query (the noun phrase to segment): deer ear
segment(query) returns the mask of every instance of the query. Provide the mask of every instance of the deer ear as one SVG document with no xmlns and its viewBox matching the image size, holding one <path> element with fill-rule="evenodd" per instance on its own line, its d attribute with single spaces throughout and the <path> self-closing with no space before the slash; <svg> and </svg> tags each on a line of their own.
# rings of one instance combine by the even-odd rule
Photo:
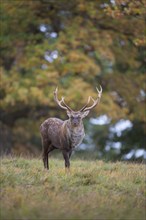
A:
<svg viewBox="0 0 146 220">
<path fill-rule="evenodd" d="M 84 118 L 88 115 L 90 111 L 86 111 L 82 113 L 82 118 Z"/>
<path fill-rule="evenodd" d="M 71 116 L 71 112 L 67 110 L 67 114 L 69 118 Z"/>
</svg>

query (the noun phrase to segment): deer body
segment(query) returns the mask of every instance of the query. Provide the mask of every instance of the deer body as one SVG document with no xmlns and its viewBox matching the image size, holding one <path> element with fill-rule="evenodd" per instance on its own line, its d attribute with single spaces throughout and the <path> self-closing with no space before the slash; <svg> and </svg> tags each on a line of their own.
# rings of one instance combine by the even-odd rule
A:
<svg viewBox="0 0 146 220">
<path fill-rule="evenodd" d="M 68 114 L 69 119 L 64 121 L 57 118 L 49 118 L 42 123 L 40 127 L 40 131 L 42 139 L 43 153 L 43 157 L 44 167 L 48 169 L 49 169 L 48 155 L 52 150 L 56 149 L 60 149 L 62 152 L 65 162 L 65 167 L 68 168 L 70 167 L 70 162 L 69 160 L 71 155 L 74 148 L 78 147 L 81 143 L 85 135 L 84 130 L 83 121 L 82 123 L 83 118 L 87 116 L 89 112 L 90 109 L 96 106 L 101 96 L 102 90 L 98 91 L 99 95 L 97 100 L 93 100 L 93 97 L 92 99 L 94 102 L 92 106 L 91 107 L 87 107 L 90 101 L 90 96 L 87 103 L 81 110 L 76 112 L 74 111 L 69 107 L 68 107 L 64 101 L 63 97 L 61 101 L 58 100 L 57 95 L 57 88 L 54 93 L 54 96 L 55 100 L 59 106 L 67 111 L 67 116 Z M 60 104 L 63 102 L 64 105 Z"/>
<path fill-rule="evenodd" d="M 69 120 L 63 121 L 57 118 L 49 118 L 42 123 L 40 127 L 40 131 L 42 136 L 42 139 L 47 141 L 51 145 L 55 148 L 63 150 L 63 149 L 67 149 L 70 150 L 78 146 L 82 141 L 84 137 L 85 136 L 83 123 L 82 123 L 76 127 L 72 127 L 70 122 Z"/>
</svg>

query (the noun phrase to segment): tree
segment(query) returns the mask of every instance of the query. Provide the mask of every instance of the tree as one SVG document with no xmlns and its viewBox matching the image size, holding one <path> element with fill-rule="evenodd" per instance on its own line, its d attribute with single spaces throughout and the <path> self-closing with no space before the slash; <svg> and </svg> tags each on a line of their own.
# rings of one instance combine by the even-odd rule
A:
<svg viewBox="0 0 146 220">
<path fill-rule="evenodd" d="M 58 84 L 60 93 L 66 96 L 66 100 L 74 110 L 82 106 L 86 102 L 89 95 L 96 97 L 95 87 L 98 83 L 102 84 L 104 91 L 100 107 L 95 109 L 91 116 L 106 114 L 112 119 L 111 123 L 114 123 L 122 118 L 127 118 L 132 121 L 133 125 L 138 124 L 137 128 L 142 130 L 142 137 L 145 132 L 144 128 L 145 118 L 145 107 L 144 103 L 145 95 L 145 67 L 144 49 L 145 51 L 144 32 L 145 25 L 144 20 L 144 1 L 104 1 L 106 2 L 93 0 L 92 1 L 82 0 L 70 1 L 64 0 L 60 1 L 38 0 L 34 2 L 30 1 L 18 0 L 20 1 L 3 1 L 1 4 L 1 58 L 0 62 L 1 66 L 1 86 L 0 90 L 1 106 L 0 113 L 2 122 L 10 127 L 16 139 L 14 143 L 22 141 L 17 137 L 21 134 L 26 134 L 23 143 L 27 140 L 32 144 L 40 144 L 37 127 L 44 116 L 53 116 L 65 117 L 64 113 L 58 112 L 58 108 L 54 102 L 53 97 L 53 91 Z M 30 133 L 29 127 L 33 128 Z M 108 137 L 105 136 L 105 143 Z M 96 129 L 94 129 L 95 135 L 96 137 Z"/>
</svg>

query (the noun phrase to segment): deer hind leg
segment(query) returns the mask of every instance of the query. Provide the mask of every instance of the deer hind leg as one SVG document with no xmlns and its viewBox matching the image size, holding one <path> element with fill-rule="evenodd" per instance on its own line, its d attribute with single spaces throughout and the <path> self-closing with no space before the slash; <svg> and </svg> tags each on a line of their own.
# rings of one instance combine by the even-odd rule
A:
<svg viewBox="0 0 146 220">
<path fill-rule="evenodd" d="M 50 144 L 49 149 L 48 147 L 47 158 L 47 168 L 49 171 L 49 158 L 48 157 L 50 152 L 54 150 L 56 148 Z"/>
<path fill-rule="evenodd" d="M 49 161 L 48 157 L 49 153 L 55 149 L 55 147 L 50 144 L 52 143 L 48 141 L 46 142 L 43 141 L 43 158 L 44 168 L 45 168 L 49 170 Z"/>
<path fill-rule="evenodd" d="M 45 169 L 49 169 L 48 156 L 48 155 L 45 151 L 43 154 L 43 159 L 44 167 Z"/>
<path fill-rule="evenodd" d="M 63 156 L 65 161 L 65 168 L 67 173 L 70 172 L 70 165 L 69 156 L 69 152 L 65 151 L 62 151 Z"/>
<path fill-rule="evenodd" d="M 42 155 L 44 166 L 44 168 L 49 169 L 48 154 L 48 153 L 50 146 L 51 143 L 47 140 L 42 139 L 42 146 L 43 152 L 42 150 Z"/>
<path fill-rule="evenodd" d="M 69 160 L 72 154 L 72 148 L 69 152 Z"/>
<path fill-rule="evenodd" d="M 43 152 L 42 156 L 43 158 L 44 168 L 49 169 L 48 158 L 48 149 L 44 147 L 43 148 Z"/>
</svg>

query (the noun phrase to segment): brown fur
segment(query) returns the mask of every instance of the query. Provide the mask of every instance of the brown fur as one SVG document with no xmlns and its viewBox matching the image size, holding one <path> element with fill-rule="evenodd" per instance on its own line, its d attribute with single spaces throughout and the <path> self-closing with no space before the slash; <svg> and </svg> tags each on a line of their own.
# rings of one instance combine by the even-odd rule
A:
<svg viewBox="0 0 146 220">
<path fill-rule="evenodd" d="M 68 114 L 69 119 L 65 121 L 63 121 L 57 118 L 50 118 L 46 120 L 41 124 L 40 129 L 41 134 L 42 138 L 43 153 L 43 157 L 44 167 L 48 169 L 49 169 L 48 155 L 52 150 L 56 149 L 60 149 L 62 152 L 65 162 L 65 167 L 68 168 L 70 167 L 70 162 L 69 160 L 72 153 L 72 150 L 76 147 L 80 145 L 84 137 L 84 128 L 83 124 L 82 119 L 88 115 L 89 111 L 90 110 L 96 106 L 99 102 L 101 97 L 102 92 L 102 88 L 100 85 L 100 91 L 96 88 L 98 92 L 98 96 L 96 100 L 89 96 L 88 101 L 84 107 L 79 111 L 75 112 L 65 103 L 64 98 L 64 97 L 59 101 L 57 96 L 58 88 L 54 91 L 54 99 L 59 106 L 67 111 L 67 116 Z M 90 103 L 90 99 L 92 99 L 93 103 L 90 107 L 88 107 L 89 101 Z"/>
<path fill-rule="evenodd" d="M 63 156 L 65 160 L 65 167 L 69 169 L 70 165 L 69 159 L 71 155 L 74 148 L 78 146 L 82 141 L 85 134 L 84 133 L 84 127 L 82 121 L 82 117 L 76 112 L 71 114 L 69 119 L 65 121 L 63 121 L 57 118 L 50 118 L 46 120 L 41 124 L 40 129 L 41 134 L 42 138 L 43 153 L 43 157 L 44 167 L 48 169 L 49 169 L 48 156 L 48 155 L 52 150 L 56 149 L 60 149 L 62 152 Z M 75 122 L 78 124 L 74 124 L 74 118 L 77 120 Z M 72 119 L 70 118 L 75 117 Z"/>
</svg>

